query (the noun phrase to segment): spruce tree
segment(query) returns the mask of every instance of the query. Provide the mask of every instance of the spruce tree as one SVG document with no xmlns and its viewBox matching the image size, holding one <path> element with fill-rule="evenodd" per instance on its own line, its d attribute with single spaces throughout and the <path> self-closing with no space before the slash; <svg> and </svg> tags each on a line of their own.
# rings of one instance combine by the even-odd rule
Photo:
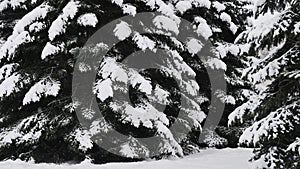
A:
<svg viewBox="0 0 300 169">
<path fill-rule="evenodd" d="M 253 16 L 249 20 L 249 27 L 237 39 L 237 43 L 243 44 L 248 42 L 251 46 L 247 54 L 249 67 L 243 73 L 244 78 L 253 84 L 253 90 L 249 94 L 249 100 L 233 111 L 229 118 L 229 124 L 251 124 L 243 133 L 239 141 L 241 145 L 256 147 L 255 151 L 255 155 L 252 160 L 257 163 L 258 168 L 299 168 L 299 135 L 300 120 L 299 107 L 299 64 L 299 56 L 300 52 L 299 45 L 299 32 L 300 18 L 299 13 L 300 5 L 299 1 L 283 1 L 270 0 L 259 2 L 253 5 Z"/>
</svg>

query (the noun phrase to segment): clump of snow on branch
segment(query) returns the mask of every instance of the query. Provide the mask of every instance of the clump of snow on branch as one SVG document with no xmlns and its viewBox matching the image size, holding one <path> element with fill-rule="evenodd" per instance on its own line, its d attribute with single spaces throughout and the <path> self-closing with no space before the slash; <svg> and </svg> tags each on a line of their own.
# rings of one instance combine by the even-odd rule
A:
<svg viewBox="0 0 300 169">
<path fill-rule="evenodd" d="M 192 5 L 190 1 L 179 1 L 176 5 L 176 9 L 182 14 L 189 9 L 193 8 L 192 7 Z"/>
<path fill-rule="evenodd" d="M 203 131 L 203 134 L 205 134 L 205 139 L 202 141 L 209 147 L 225 147 L 228 143 L 228 141 L 224 138 L 220 137 L 216 132 L 213 131 L 215 130 L 205 129 L 207 130 Z"/>
<path fill-rule="evenodd" d="M 15 51 L 21 44 L 31 42 L 33 39 L 30 35 L 28 31 L 24 29 L 31 24 L 36 20 L 45 18 L 47 14 L 52 8 L 48 5 L 42 4 L 34 9 L 30 12 L 28 13 L 20 19 L 14 27 L 12 35 L 9 36 L 5 43 L 1 46 L 0 53 L 0 59 L 5 58 L 8 60 L 12 59 L 14 55 Z"/>
<path fill-rule="evenodd" d="M 299 154 L 297 155 L 300 155 L 300 139 L 298 136 L 295 141 L 291 144 L 289 146 L 287 149 L 287 151 L 291 151 Z"/>
<path fill-rule="evenodd" d="M 39 32 L 45 28 L 45 23 L 39 22 L 36 22 L 32 23 L 29 27 L 29 32 L 32 33 L 34 32 L 35 33 Z"/>
<path fill-rule="evenodd" d="M 189 53 L 193 54 L 197 54 L 203 47 L 204 46 L 202 42 L 196 39 L 192 38 L 190 39 L 186 42 L 187 49 L 189 52 Z"/>
<path fill-rule="evenodd" d="M 148 157 L 150 152 L 149 151 L 146 147 L 138 142 L 139 141 L 132 137 L 129 137 L 129 141 L 126 142 L 120 146 L 120 153 L 126 157 L 135 158 L 144 157 Z"/>
<path fill-rule="evenodd" d="M 119 6 L 122 6 L 123 2 L 123 0 L 113 0 L 111 1 Z"/>
<path fill-rule="evenodd" d="M 89 26 L 96 27 L 96 26 L 98 22 L 98 20 L 95 14 L 93 13 L 88 13 L 84 14 L 80 16 L 79 17 L 77 20 L 77 22 L 78 24 L 86 27 L 87 26 Z"/>
<path fill-rule="evenodd" d="M 0 98 L 5 96 L 9 96 L 13 93 L 20 91 L 20 88 L 22 88 L 24 84 L 28 82 L 26 79 L 23 79 L 22 75 L 21 75 L 18 73 L 13 73 L 13 74 L 0 83 Z"/>
<path fill-rule="evenodd" d="M 177 22 L 171 18 L 170 18 L 166 16 L 160 15 L 161 16 L 156 16 L 153 20 L 154 25 L 160 30 L 162 30 L 166 31 L 166 32 L 165 32 L 157 31 L 157 33 L 161 33 L 165 34 L 169 32 L 172 32 L 176 34 L 176 36 L 179 32 L 178 26 L 179 28 L 179 26 Z"/>
<path fill-rule="evenodd" d="M 0 4 L 0 12 L 10 7 L 13 9 L 16 9 L 17 7 L 21 7 L 25 8 L 22 4 L 28 0 L 3 0 Z"/>
<path fill-rule="evenodd" d="M 142 51 L 145 51 L 147 49 L 152 50 L 156 49 L 155 48 L 156 43 L 152 40 L 147 37 L 148 36 L 141 35 L 138 33 L 136 33 L 133 38 L 133 39 L 138 46 Z"/>
<path fill-rule="evenodd" d="M 134 16 L 135 16 L 137 12 L 136 11 L 136 7 L 132 5 L 128 4 L 124 4 L 123 3 L 122 8 L 124 14 L 128 14 Z"/>
<path fill-rule="evenodd" d="M 170 95 L 171 94 L 167 91 L 163 89 L 162 88 L 160 85 L 156 85 L 155 89 L 154 90 L 154 97 L 151 99 L 154 101 L 158 102 L 158 103 L 166 105 L 170 103 L 169 102 L 168 98 Z"/>
<path fill-rule="evenodd" d="M 48 117 L 38 114 L 37 115 L 33 115 L 26 118 L 21 121 L 18 125 L 11 128 L 4 129 L 0 134 L 0 147 L 6 146 L 7 144 L 11 144 L 15 142 L 19 144 L 26 142 L 29 143 L 33 143 L 37 141 L 40 137 L 42 134 L 43 130 L 45 130 L 45 126 L 49 121 Z"/>
<path fill-rule="evenodd" d="M 11 75 L 12 75 L 12 74 L 19 66 L 19 64 L 15 63 L 10 63 L 12 64 L 7 64 L 1 67 L 0 70 L 0 81 L 1 81 L 7 78 Z"/>
<path fill-rule="evenodd" d="M 150 104 L 146 104 L 145 106 L 132 107 L 132 106 L 128 104 L 124 104 L 126 105 L 121 106 L 122 116 L 123 122 L 130 122 L 133 126 L 138 127 L 140 127 L 140 125 L 152 129 L 154 126 L 153 122 L 159 121 L 163 123 L 165 125 L 169 125 L 169 121 L 164 113 L 157 110 Z"/>
<path fill-rule="evenodd" d="M 83 151 L 87 151 L 87 150 L 92 148 L 93 146 L 93 141 L 91 140 L 90 133 L 86 130 L 80 129 L 76 129 L 72 134 L 72 136 L 74 136 L 76 141 L 79 143 L 79 147 L 78 148 Z"/>
<path fill-rule="evenodd" d="M 141 0 L 144 2 L 152 9 L 157 9 L 157 11 L 162 13 L 163 14 L 172 18 L 172 19 L 179 20 L 179 19 L 175 14 L 174 10 L 173 9 L 175 8 L 173 4 L 166 4 L 164 1 L 160 0 Z"/>
<path fill-rule="evenodd" d="M 236 103 L 236 101 L 234 97 L 230 95 L 226 95 L 226 93 L 224 91 L 218 90 L 216 92 L 217 97 L 223 102 L 223 103 L 235 105 Z"/>
<path fill-rule="evenodd" d="M 222 12 L 220 16 L 220 19 L 225 22 L 227 22 L 230 26 L 230 30 L 235 34 L 237 31 L 238 27 L 233 23 L 231 18 L 230 15 L 226 14 L 228 13 Z"/>
<path fill-rule="evenodd" d="M 213 2 L 213 5 L 212 6 L 219 12 L 224 11 L 226 8 L 226 6 L 217 1 Z"/>
<path fill-rule="evenodd" d="M 203 36 L 206 40 L 213 35 L 213 33 L 209 25 L 208 25 L 206 20 L 201 17 L 195 17 L 194 19 L 196 23 L 198 23 L 197 29 L 196 31 L 198 34 L 199 35 Z"/>
<path fill-rule="evenodd" d="M 300 33 L 300 22 L 299 22 L 294 25 L 295 31 L 294 29 L 295 34 L 296 34 Z"/>
<path fill-rule="evenodd" d="M 220 69 L 226 71 L 227 67 L 227 65 L 221 60 L 217 58 L 210 57 L 205 63 L 205 64 L 213 69 Z"/>
<path fill-rule="evenodd" d="M 75 16 L 78 10 L 79 4 L 79 2 L 78 1 L 74 1 L 72 0 L 63 8 L 62 12 L 55 21 L 53 21 L 48 31 L 48 35 L 50 40 L 53 41 L 55 37 L 64 33 L 65 33 L 67 24 L 69 23 L 70 19 L 74 19 Z"/>
<path fill-rule="evenodd" d="M 260 105 L 262 99 L 266 96 L 265 94 L 261 94 L 259 95 L 253 92 L 248 92 L 247 90 L 247 94 L 242 94 L 244 95 L 248 95 L 249 100 L 238 107 L 233 111 L 231 113 L 228 117 L 228 124 L 229 126 L 234 124 L 236 122 L 243 123 L 243 117 L 248 114 L 253 114 L 255 109 Z"/>
<path fill-rule="evenodd" d="M 49 42 L 48 41 L 44 48 L 41 55 L 41 59 L 44 59 L 51 55 L 57 54 L 58 53 L 63 49 L 63 46 L 62 45 L 58 46 L 55 46 L 53 45 Z"/>
<path fill-rule="evenodd" d="M 268 116 L 256 122 L 250 127 L 246 129 L 240 138 L 239 142 L 244 144 L 251 145 L 251 144 L 256 145 L 261 141 L 262 137 L 266 137 L 269 139 L 273 139 L 277 138 L 280 133 L 282 134 L 291 132 L 294 128 L 293 124 L 296 123 L 300 124 L 300 119 L 299 115 L 294 116 L 296 115 L 290 110 L 293 109 L 298 108 L 299 111 L 299 102 L 295 102 L 293 103 L 288 105 L 284 107 L 279 108 L 275 111 L 271 112 Z"/>
<path fill-rule="evenodd" d="M 236 56 L 236 55 L 241 54 L 245 52 L 248 52 L 250 48 L 250 44 L 236 44 L 220 43 L 216 43 L 217 47 L 215 48 L 219 54 L 220 56 L 220 58 L 222 58 L 226 57 L 228 53 L 230 53 Z"/>
<path fill-rule="evenodd" d="M 139 89 L 143 92 L 149 94 L 151 94 L 152 88 L 151 81 L 150 81 L 146 79 L 137 72 L 135 70 L 131 70 L 129 73 L 129 80 L 133 87 L 137 87 L 135 86 L 139 85 Z"/>
<path fill-rule="evenodd" d="M 109 79 L 101 80 L 103 81 L 98 81 L 95 86 L 93 91 L 97 94 L 97 98 L 98 98 L 102 101 L 103 101 L 110 97 L 113 97 L 113 90 L 111 84 L 112 86 L 112 83 L 111 79 L 107 78 Z"/>
<path fill-rule="evenodd" d="M 116 25 L 115 29 L 112 31 L 114 31 L 114 35 L 120 40 L 121 40 L 121 41 L 126 39 L 127 38 L 131 35 L 132 31 L 129 24 L 123 21 L 120 22 L 120 23 Z"/>
<path fill-rule="evenodd" d="M 23 105 L 25 105 L 31 102 L 35 102 L 39 101 L 42 97 L 53 96 L 57 96 L 59 92 L 60 88 L 60 82 L 54 80 L 50 78 L 44 78 L 32 86 L 26 94 L 23 100 Z"/>
<path fill-rule="evenodd" d="M 251 22 L 252 27 L 251 27 L 247 30 L 241 34 L 237 37 L 237 40 L 245 36 L 248 42 L 253 40 L 256 44 L 260 44 L 260 42 L 261 38 L 266 36 L 274 27 L 277 24 L 281 17 L 281 14 L 277 12 L 274 12 L 273 14 L 270 12 L 266 13 L 266 14 L 258 16 L 256 19 L 252 18 L 249 19 L 249 22 Z"/>
<path fill-rule="evenodd" d="M 108 79 L 106 78 L 110 77 L 112 81 L 121 82 L 125 83 L 126 84 L 128 80 L 128 76 L 126 72 L 123 68 L 121 64 L 116 61 L 115 59 L 108 57 L 107 58 L 106 57 L 101 65 L 101 69 L 99 73 L 104 79 Z"/>
<path fill-rule="evenodd" d="M 268 79 L 269 78 L 275 77 L 279 75 L 281 70 L 283 66 L 287 65 L 289 60 L 295 57 L 294 54 L 295 56 L 294 48 L 292 48 L 284 54 L 278 58 L 277 58 L 270 62 L 262 68 L 257 70 L 256 67 L 261 66 L 259 65 L 264 64 L 264 61 L 269 58 L 267 57 L 261 60 L 257 60 L 257 64 L 253 64 L 252 68 L 249 68 L 248 74 L 247 78 L 254 83 L 261 82 Z M 292 56 L 292 57 L 290 56 L 291 54 Z"/>
</svg>

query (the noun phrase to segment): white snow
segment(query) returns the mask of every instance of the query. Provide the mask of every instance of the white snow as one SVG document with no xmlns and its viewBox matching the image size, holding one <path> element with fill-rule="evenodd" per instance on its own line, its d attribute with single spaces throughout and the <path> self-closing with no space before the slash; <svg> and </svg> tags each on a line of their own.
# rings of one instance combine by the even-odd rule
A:
<svg viewBox="0 0 300 169">
<path fill-rule="evenodd" d="M 76 165 L 66 164 L 56 165 L 58 164 L 47 164 L 43 163 L 39 164 L 35 164 L 31 162 L 26 163 L 19 160 L 14 161 L 10 160 L 5 161 L 0 163 L 0 167 L 3 169 L 63 169 L 87 169 L 85 168 L 94 169 L 155 169 L 159 168 L 166 169 L 250 169 L 251 165 L 248 161 L 251 157 L 252 149 L 245 149 L 241 148 L 235 149 L 228 149 L 219 149 L 221 150 L 211 149 L 201 150 L 200 153 L 185 157 L 181 159 L 166 160 L 152 161 L 147 161 L 131 163 L 111 163 L 100 165 L 91 164 L 91 162 L 87 160 L 81 163 Z"/>
<path fill-rule="evenodd" d="M 112 81 L 122 82 L 126 84 L 127 84 L 128 78 L 126 71 L 122 68 L 122 64 L 116 61 L 115 59 L 108 57 L 109 58 L 105 58 L 103 63 L 101 65 L 101 70 L 99 72 L 102 76 L 105 79 L 109 77 L 109 75 Z"/>
<path fill-rule="evenodd" d="M 90 71 L 92 70 L 91 66 L 83 62 L 79 62 L 79 66 L 78 67 L 81 72 L 85 72 Z"/>
<path fill-rule="evenodd" d="M 123 0 L 113 0 L 111 1 L 119 6 L 122 6 L 123 2 Z"/>
<path fill-rule="evenodd" d="M 122 116 L 122 120 L 123 118 L 124 122 L 129 122 L 136 127 L 138 127 L 141 125 L 148 128 L 152 128 L 155 126 L 151 123 L 155 122 L 159 122 L 158 121 L 165 125 L 169 125 L 169 121 L 164 113 L 157 110 L 150 104 L 146 104 L 145 106 L 140 106 L 134 107 L 127 103 L 122 106 L 120 111 L 123 111 Z"/>
<path fill-rule="evenodd" d="M 1 48 L 0 52 L 0 59 L 1 59 L 7 56 L 7 60 L 11 60 L 14 56 L 14 53 L 18 46 L 19 46 L 24 43 L 27 43 L 32 41 L 32 38 L 30 36 L 28 31 L 24 31 L 20 33 L 15 35 L 14 34 L 10 36 L 6 42 L 5 42 Z"/>
<path fill-rule="evenodd" d="M 23 7 L 20 5 L 28 0 L 3 0 L 0 4 L 0 12 L 8 8 L 8 7 L 12 7 L 12 9 L 16 9 L 18 7 Z"/>
<path fill-rule="evenodd" d="M 231 95 L 226 95 L 225 91 L 219 90 L 218 89 L 215 93 L 220 100 L 224 103 L 226 103 L 230 104 L 235 105 L 236 101 L 234 97 Z"/>
<path fill-rule="evenodd" d="M 39 139 L 40 135 L 41 137 L 42 132 L 45 128 L 45 124 L 49 123 L 48 119 L 45 115 L 35 114 L 24 119 L 16 126 L 14 126 L 8 129 L 7 128 L 0 133 L 0 147 L 7 146 L 7 144 L 11 144 L 14 140 L 17 144 L 20 144 L 26 142 L 34 142 Z"/>
<path fill-rule="evenodd" d="M 44 97 L 51 96 L 57 96 L 60 89 L 60 82 L 54 80 L 50 78 L 44 78 L 32 86 L 26 94 L 23 100 L 23 105 L 25 105 L 31 102 L 36 102 L 40 100 L 43 95 Z"/>
<path fill-rule="evenodd" d="M 255 43 L 259 44 L 261 37 L 263 37 L 269 33 L 271 31 L 281 18 L 282 17 L 281 13 L 279 13 L 275 11 L 274 13 L 268 12 L 267 13 L 263 15 L 259 15 L 258 18 L 254 19 L 255 18 L 249 18 L 249 22 L 254 26 L 252 26 L 247 30 L 243 33 L 238 36 L 236 40 L 236 41 L 243 37 L 245 35 L 247 35 L 247 41 L 255 40 Z"/>
<path fill-rule="evenodd" d="M 222 12 L 220 16 L 220 19 L 223 21 L 228 23 L 229 25 L 230 23 L 230 27 L 229 27 L 231 31 L 235 34 L 238 28 L 232 21 L 231 16 L 224 12 Z"/>
<path fill-rule="evenodd" d="M 33 40 L 28 31 L 24 29 L 31 24 L 36 20 L 45 18 L 48 12 L 52 9 L 49 5 L 41 4 L 41 5 L 37 7 L 30 12 L 26 14 L 23 18 L 18 21 L 14 28 L 12 35 L 8 37 L 7 41 L 1 46 L 0 53 L 0 59 L 6 57 L 9 61 L 13 56 L 18 46 L 24 43 L 27 43 Z"/>
<path fill-rule="evenodd" d="M 113 97 L 113 94 L 112 83 L 111 79 L 107 78 L 109 79 L 106 79 L 102 81 L 98 81 L 95 86 L 93 91 L 95 91 L 93 92 L 98 95 L 96 96 L 102 101 L 103 101 L 110 97 Z"/>
<path fill-rule="evenodd" d="M 157 101 L 157 102 L 165 105 L 169 104 L 169 102 L 168 98 L 170 94 L 168 91 L 164 90 L 158 85 L 157 84 L 154 90 L 155 101 Z"/>
<path fill-rule="evenodd" d="M 98 20 L 95 14 L 93 13 L 87 13 L 82 15 L 77 19 L 77 23 L 81 25 L 87 27 L 85 26 L 89 26 L 96 27 L 96 26 L 98 22 Z"/>
<path fill-rule="evenodd" d="M 156 16 L 153 20 L 154 25 L 159 29 L 161 30 L 165 30 L 167 32 L 172 32 L 176 34 L 176 36 L 179 32 L 178 26 L 177 22 L 170 18 L 166 16 L 160 15 L 161 16 Z M 164 31 L 163 33 L 165 33 Z"/>
<path fill-rule="evenodd" d="M 123 40 L 124 40 L 130 36 L 132 32 L 132 31 L 129 24 L 123 21 L 120 22 L 120 23 L 116 25 L 115 29 L 113 30 L 114 34 L 118 39 L 122 41 Z"/>
<path fill-rule="evenodd" d="M 20 82 L 22 78 L 21 74 L 15 73 L 13 74 L 4 80 L 0 85 L 0 98 L 4 96 L 8 96 L 15 92 L 16 92 L 20 91 L 19 87 L 20 88 L 24 86 L 22 85 L 28 81 L 24 80 L 21 82 Z M 19 84 L 19 85 L 17 84 L 18 82 Z"/>
<path fill-rule="evenodd" d="M 101 119 L 93 121 L 90 127 L 89 132 L 92 136 L 102 132 L 103 133 L 107 133 L 112 130 L 112 126 L 107 123 L 104 118 Z"/>
<path fill-rule="evenodd" d="M 209 58 L 207 62 L 205 64 L 213 69 L 221 69 L 226 71 L 227 67 L 227 65 L 221 60 L 217 58 Z"/>
<path fill-rule="evenodd" d="M 204 7 L 208 9 L 210 9 L 211 5 L 211 1 L 209 0 L 193 0 L 193 4 L 197 7 Z"/>
<path fill-rule="evenodd" d="M 27 14 L 15 25 L 13 33 L 14 34 L 20 33 L 25 30 L 25 27 L 29 25 L 34 21 L 45 18 L 48 12 L 53 9 L 53 8 L 48 5 L 42 4 L 31 11 Z"/>
<path fill-rule="evenodd" d="M 197 54 L 203 47 L 204 46 L 202 42 L 196 39 L 192 38 L 190 39 L 186 42 L 186 44 L 187 48 L 189 52 L 189 53 L 193 54 Z"/>
<path fill-rule="evenodd" d="M 230 27 L 229 28 L 232 32 L 233 33 L 235 34 L 237 32 L 238 26 L 237 26 L 232 22 L 230 22 Z"/>
<path fill-rule="evenodd" d="M 178 11 L 182 14 L 186 11 L 192 8 L 192 5 L 190 1 L 186 0 L 184 1 L 180 1 L 175 5 L 177 6 L 175 6 Z"/>
<path fill-rule="evenodd" d="M 226 139 L 219 136 L 214 130 L 207 129 L 203 131 L 206 135 L 205 134 L 205 139 L 202 141 L 205 143 L 210 147 L 214 147 L 226 144 L 227 142 L 227 140 Z"/>
<path fill-rule="evenodd" d="M 141 35 L 138 33 L 136 33 L 133 38 L 133 39 L 138 46 L 142 51 L 145 51 L 147 49 L 154 50 L 156 43 L 152 40 L 150 39 L 146 36 Z"/>
<path fill-rule="evenodd" d="M 149 155 L 149 150 L 144 146 L 139 143 L 138 140 L 130 136 L 129 141 L 128 141 L 121 145 L 121 149 L 120 152 L 123 156 L 127 157 L 136 158 L 143 156 L 144 157 L 148 157 Z"/>
<path fill-rule="evenodd" d="M 17 68 L 18 66 L 19 68 L 19 64 L 15 63 L 10 63 L 12 64 L 7 64 L 0 68 L 0 81 L 1 81 L 9 77 Z"/>
<path fill-rule="evenodd" d="M 90 136 L 88 131 L 80 129 L 76 129 L 74 133 L 71 133 L 75 136 L 75 140 L 79 142 L 79 149 L 85 151 L 86 151 L 94 146 L 93 145 L 93 144 Z"/>
<path fill-rule="evenodd" d="M 278 137 L 279 132 L 282 134 L 288 133 L 294 130 L 293 123 L 299 123 L 300 121 L 299 117 L 294 115 L 293 112 L 291 112 L 290 108 L 292 108 L 296 106 L 300 102 L 295 102 L 284 107 L 279 108 L 276 110 L 272 112 L 266 117 L 256 122 L 251 126 L 244 131 L 239 140 L 240 143 L 243 143 L 248 145 L 252 144 L 256 145 L 260 143 L 259 142 L 263 137 L 267 137 L 269 139 L 274 139 Z"/>
<path fill-rule="evenodd" d="M 297 34 L 300 33 L 300 22 L 299 22 L 294 25 L 295 29 L 294 31 L 296 35 Z"/>
<path fill-rule="evenodd" d="M 43 50 L 41 55 L 41 59 L 43 60 L 48 56 L 56 54 L 61 51 L 62 47 L 60 46 L 55 46 L 50 43 L 51 42 L 47 42 L 47 43 Z"/>
<path fill-rule="evenodd" d="M 274 54 L 272 53 L 276 53 L 276 51 L 280 49 L 281 44 L 279 44 L 279 49 L 278 47 L 274 48 L 273 47 L 269 54 L 269 55 L 262 59 L 254 59 L 255 62 L 252 65 L 252 67 L 247 68 L 243 74 L 247 73 L 247 69 L 249 73 L 248 78 L 248 80 L 249 80 L 255 83 L 261 82 L 268 79 L 276 76 L 279 75 L 281 68 L 287 64 L 291 53 L 294 49 L 293 48 L 288 51 L 284 54 L 278 58 L 277 58 L 270 62 L 262 68 L 257 70 L 256 72 L 256 67 L 257 67 L 264 63 L 265 59 L 266 60 Z"/>
<path fill-rule="evenodd" d="M 228 125 L 232 125 L 235 122 L 240 121 L 238 122 L 243 123 L 243 118 L 246 113 L 253 113 L 253 112 L 260 104 L 260 99 L 264 97 L 265 96 L 260 96 L 255 94 L 252 92 L 250 93 L 249 94 L 249 101 L 248 101 L 244 103 L 238 107 L 232 112 L 231 113 L 228 117 Z"/>
<path fill-rule="evenodd" d="M 124 14 L 128 14 L 134 16 L 135 16 L 137 12 L 136 11 L 136 7 L 132 5 L 128 4 L 124 4 L 123 3 L 122 8 Z"/>
<path fill-rule="evenodd" d="M 66 31 L 66 25 L 68 24 L 69 20 L 74 18 L 78 10 L 79 3 L 78 1 L 74 1 L 72 0 L 63 8 L 62 12 L 55 21 L 53 21 L 48 31 L 48 34 L 49 38 L 51 41 L 54 40 L 55 37 L 62 34 Z"/>
<path fill-rule="evenodd" d="M 229 52 L 234 55 L 236 56 L 240 53 L 243 53 L 248 51 L 250 47 L 250 45 L 248 44 L 235 44 L 223 43 L 225 44 L 221 43 L 215 43 L 219 46 L 216 47 L 216 49 L 218 52 L 221 58 L 224 58 L 227 54 Z"/>
<path fill-rule="evenodd" d="M 38 32 L 42 30 L 44 27 L 45 29 L 45 24 L 41 22 L 36 22 L 32 23 L 29 27 L 29 32 Z"/>
<path fill-rule="evenodd" d="M 220 18 L 222 21 L 230 23 L 231 22 L 231 18 L 230 15 L 226 14 L 228 13 L 222 12 L 220 16 Z"/>
<path fill-rule="evenodd" d="M 285 76 L 289 76 L 287 77 L 297 79 L 300 77 L 300 70 L 294 70 L 296 71 L 291 71 L 286 73 Z"/>
<path fill-rule="evenodd" d="M 180 19 L 175 15 L 174 10 L 175 9 L 174 5 L 170 3 L 168 4 L 167 4 L 162 0 L 141 0 L 144 2 L 152 9 L 156 9 L 159 12 L 167 16 L 168 16 L 176 21 L 180 21 Z"/>
<path fill-rule="evenodd" d="M 298 136 L 295 141 L 291 144 L 289 146 L 287 149 L 287 151 L 292 151 L 298 153 L 299 156 L 300 154 L 300 139 Z"/>
<path fill-rule="evenodd" d="M 203 111 L 199 110 L 201 111 L 197 110 L 192 110 L 184 109 L 184 112 L 185 110 L 188 114 L 188 118 L 189 116 L 193 121 L 193 126 L 196 128 L 200 127 L 201 128 L 202 128 L 201 124 L 207 116 L 206 115 Z"/>
<path fill-rule="evenodd" d="M 198 23 L 199 23 L 199 24 L 196 31 L 198 35 L 199 35 L 203 36 L 206 40 L 213 35 L 213 33 L 210 27 L 207 23 L 207 22 L 204 18 L 200 17 L 195 17 L 195 22 Z"/>
<path fill-rule="evenodd" d="M 160 152 L 166 152 L 171 153 L 174 157 L 176 154 L 181 157 L 183 156 L 183 150 L 181 146 L 179 144 L 175 139 L 173 134 L 171 133 L 170 129 L 166 126 L 160 121 L 156 121 L 155 123 L 157 130 L 157 135 L 164 139 L 164 144 L 160 144 L 158 145 L 158 149 L 160 149 Z"/>
<path fill-rule="evenodd" d="M 152 88 L 151 81 L 146 79 L 137 72 L 133 70 L 132 69 L 129 73 L 129 80 L 132 86 L 134 87 L 139 84 L 139 90 L 140 88 L 141 92 L 145 92 L 147 94 L 151 94 L 152 90 Z"/>
<path fill-rule="evenodd" d="M 217 1 L 215 1 L 214 3 L 213 1 L 213 6 L 216 10 L 217 9 L 218 12 L 224 11 L 226 8 L 226 6 Z"/>
</svg>

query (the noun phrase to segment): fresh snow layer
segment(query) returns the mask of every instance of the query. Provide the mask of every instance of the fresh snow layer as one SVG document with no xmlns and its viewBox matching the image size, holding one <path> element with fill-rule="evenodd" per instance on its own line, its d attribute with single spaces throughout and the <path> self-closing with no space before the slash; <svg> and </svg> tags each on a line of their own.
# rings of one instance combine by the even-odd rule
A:
<svg viewBox="0 0 300 169">
<path fill-rule="evenodd" d="M 72 0 L 64 7 L 62 12 L 54 22 L 53 22 L 48 31 L 48 35 L 50 40 L 53 41 L 55 37 L 64 33 L 65 33 L 67 25 L 67 23 L 68 25 L 70 20 L 74 19 L 75 16 L 78 11 L 79 3 L 79 1 L 74 1 Z"/>
<path fill-rule="evenodd" d="M 219 150 L 213 149 L 202 150 L 200 153 L 185 157 L 183 159 L 167 160 L 153 161 L 149 161 L 130 163 L 111 163 L 100 165 L 91 164 L 89 161 L 85 161 L 80 164 L 75 165 L 65 164 L 58 165 L 54 164 L 36 164 L 23 162 L 19 160 L 15 161 L 7 160 L 9 161 L 0 162 L 0 168 L 3 169 L 87 169 L 85 168 L 92 169 L 154 169 L 158 168 L 167 169 L 226 169 L 250 169 L 251 167 L 249 160 L 252 154 L 252 149 L 245 149 L 241 148 L 235 149 L 230 149 L 228 148 Z"/>
<path fill-rule="evenodd" d="M 82 15 L 78 18 L 77 23 L 78 23 L 83 26 L 89 26 L 96 27 L 96 25 L 98 22 L 98 20 L 95 14 L 93 13 L 87 13 Z"/>
<path fill-rule="evenodd" d="M 123 21 L 122 21 L 118 24 L 117 24 L 114 30 L 114 33 L 117 38 L 122 41 L 123 40 L 124 40 L 130 36 L 132 32 L 131 27 L 130 29 L 130 25 L 127 25 L 129 24 Z"/>
</svg>

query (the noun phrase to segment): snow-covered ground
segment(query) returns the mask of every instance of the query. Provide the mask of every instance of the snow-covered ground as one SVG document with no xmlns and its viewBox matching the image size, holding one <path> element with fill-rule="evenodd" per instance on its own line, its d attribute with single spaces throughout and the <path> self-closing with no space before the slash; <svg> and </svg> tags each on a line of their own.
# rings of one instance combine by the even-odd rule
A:
<svg viewBox="0 0 300 169">
<path fill-rule="evenodd" d="M 89 161 L 85 161 L 80 164 L 74 165 L 64 164 L 60 165 L 52 164 L 39 164 L 27 163 L 20 161 L 10 161 L 0 162 L 0 168 L 3 169 L 250 169 L 250 164 L 247 160 L 251 158 L 252 149 L 241 149 L 243 148 L 235 149 L 230 149 L 228 148 L 219 150 L 213 149 L 202 150 L 201 153 L 189 156 L 182 159 L 170 160 L 150 161 L 131 163 L 112 163 L 100 165 L 91 164 Z"/>
</svg>

